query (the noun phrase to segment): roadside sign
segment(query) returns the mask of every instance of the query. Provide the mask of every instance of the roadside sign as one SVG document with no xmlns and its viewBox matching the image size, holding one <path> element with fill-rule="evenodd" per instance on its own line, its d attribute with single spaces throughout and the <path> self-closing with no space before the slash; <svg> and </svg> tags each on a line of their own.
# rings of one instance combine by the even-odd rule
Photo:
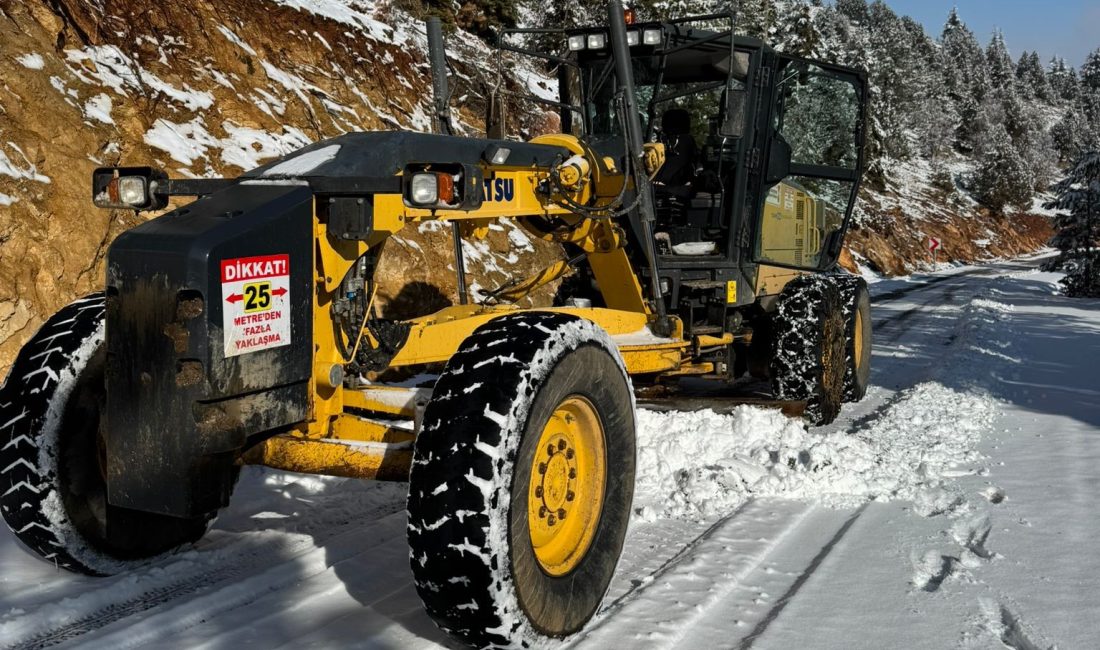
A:
<svg viewBox="0 0 1100 650">
<path fill-rule="evenodd" d="M 227 259 L 221 261 L 221 276 L 223 308 L 224 355 L 230 357 L 291 344 L 289 304 L 290 297 L 289 254 Z"/>
<path fill-rule="evenodd" d="M 941 243 L 939 239 L 932 237 L 928 237 L 928 246 L 931 253 L 935 254 L 940 247 L 941 247 Z"/>
</svg>

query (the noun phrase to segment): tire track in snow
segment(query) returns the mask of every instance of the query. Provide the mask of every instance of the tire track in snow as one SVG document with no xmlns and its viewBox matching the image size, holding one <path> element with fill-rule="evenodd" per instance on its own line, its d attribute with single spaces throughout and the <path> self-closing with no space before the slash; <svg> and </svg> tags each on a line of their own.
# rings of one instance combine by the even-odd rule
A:
<svg viewBox="0 0 1100 650">
<path fill-rule="evenodd" d="M 801 527 L 816 506 L 806 502 L 771 499 L 751 500 L 734 512 L 720 519 L 632 589 L 604 609 L 574 642 L 577 647 L 665 647 L 676 645 L 697 620 L 721 604 L 750 575 L 764 562 L 775 548 Z M 624 629 L 634 630 L 634 637 L 629 641 L 623 638 Z"/>
<path fill-rule="evenodd" d="M 826 543 L 814 557 L 807 568 L 802 572 L 753 630 L 750 634 L 743 638 L 739 646 L 739 650 L 748 650 L 778 617 L 803 586 L 822 564 L 825 559 L 834 549 L 848 532 L 859 517 L 867 508 L 869 502 L 858 508 Z"/>
<path fill-rule="evenodd" d="M 224 548 L 212 552 L 214 563 L 200 549 L 171 557 L 167 562 L 196 560 L 204 564 L 198 571 L 175 576 L 165 584 L 145 589 L 121 601 L 102 605 L 83 613 L 70 611 L 83 600 L 97 602 L 103 594 L 116 588 L 113 583 L 70 599 L 63 613 L 64 623 L 33 632 L 24 639 L 5 643 L 5 647 L 20 650 L 36 650 L 79 639 L 125 618 L 160 608 L 205 590 L 214 591 L 244 582 L 258 575 L 268 573 L 272 567 L 285 567 L 308 555 L 324 551 L 323 545 L 338 537 L 360 533 L 365 526 L 343 527 L 323 533 L 292 537 L 281 534 L 257 545 L 250 544 L 248 537 L 256 534 L 264 535 L 266 531 L 250 531 Z M 393 504 L 393 507 L 380 507 L 364 514 L 371 526 L 378 526 L 385 520 L 403 515 L 403 504 Z M 298 573 L 286 571 L 291 580 L 298 579 Z M 271 564 L 274 557 L 278 563 Z"/>
<path fill-rule="evenodd" d="M 247 641 L 233 642 L 232 637 L 239 634 L 249 637 L 273 633 L 281 641 L 290 641 L 284 624 L 259 625 L 257 619 L 281 621 L 287 619 L 301 624 L 303 619 L 292 615 L 298 611 L 310 609 L 310 602 L 333 591 L 346 592 L 359 585 L 344 584 L 343 580 L 327 580 L 323 577 L 345 561 L 398 545 L 401 549 L 400 558 L 407 558 L 405 547 L 405 514 L 403 510 L 365 524 L 349 528 L 297 556 L 276 563 L 266 562 L 261 570 L 234 581 L 223 582 L 196 598 L 174 600 L 152 609 L 139 618 L 119 626 L 101 628 L 80 639 L 81 645 L 97 648 L 163 647 L 168 638 L 179 647 L 235 647 Z M 305 625 L 312 629 L 321 626 L 314 615 L 306 614 Z M 360 633 L 331 647 L 351 645 L 363 639 Z M 273 605 L 256 603 L 276 601 Z"/>
</svg>

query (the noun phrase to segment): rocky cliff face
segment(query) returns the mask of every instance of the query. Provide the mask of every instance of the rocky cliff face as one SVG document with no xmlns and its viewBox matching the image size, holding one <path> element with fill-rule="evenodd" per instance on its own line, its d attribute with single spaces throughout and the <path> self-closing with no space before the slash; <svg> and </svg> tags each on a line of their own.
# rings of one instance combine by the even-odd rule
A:
<svg viewBox="0 0 1100 650">
<path fill-rule="evenodd" d="M 92 0 L 0 0 L 0 371 L 4 371 L 19 348 L 49 314 L 76 297 L 101 288 L 105 250 L 114 237 L 144 217 L 95 209 L 90 203 L 90 173 L 97 166 L 123 163 L 157 165 L 177 176 L 231 176 L 317 140 L 354 130 L 429 129 L 430 84 L 424 37 L 415 20 L 381 5 L 331 0 L 313 2 L 246 0 L 171 3 L 131 0 L 103 3 Z M 453 258 L 448 230 L 428 228 L 398 237 L 388 246 L 379 294 L 397 314 L 438 305 L 454 297 Z M 561 255 L 557 250 L 506 225 L 493 228 L 486 240 L 467 245 L 468 266 L 476 288 L 499 285 L 509 271 L 528 272 Z M 460 83 L 479 72 L 464 61 L 484 59 L 487 51 L 479 41 L 458 31 L 449 41 Z M 460 97 L 460 124 L 479 123 L 476 100 Z"/>
<path fill-rule="evenodd" d="M 89 199 L 89 174 L 97 166 L 123 163 L 156 165 L 177 176 L 232 176 L 308 143 L 352 130 L 428 129 L 430 85 L 423 33 L 414 19 L 384 3 L 343 0 L 215 0 L 176 3 L 147 0 L 0 0 L 0 374 L 4 373 L 19 348 L 48 315 L 76 297 L 102 287 L 105 250 L 116 235 L 144 219 L 129 213 L 94 210 Z M 380 275 L 380 295 L 392 315 L 429 310 L 454 299 L 453 260 L 448 232 L 437 225 L 399 236 L 389 245 Z M 913 226 L 911 213 L 885 208 L 854 237 L 854 253 L 885 272 L 904 272 L 918 256 L 899 243 L 925 234 L 958 232 L 960 245 L 947 248 L 950 256 L 964 260 L 984 253 L 1009 254 L 1036 247 L 1044 236 L 1021 237 L 1018 223 L 989 222 L 996 245 L 978 250 L 960 243 L 974 238 L 960 217 L 943 217 L 941 231 Z M 495 286 L 514 273 L 526 274 L 560 257 L 560 251 L 502 223 L 483 241 L 467 246 L 468 266 L 475 289 Z M 483 72 L 488 50 L 474 37 L 458 31 L 448 40 L 455 66 L 460 127 L 474 134 L 481 114 L 474 83 Z M 551 128 L 542 115 L 519 124 L 520 136 Z M 520 69 L 508 82 L 541 83 Z M 548 303 L 549 289 L 534 298 Z"/>
</svg>

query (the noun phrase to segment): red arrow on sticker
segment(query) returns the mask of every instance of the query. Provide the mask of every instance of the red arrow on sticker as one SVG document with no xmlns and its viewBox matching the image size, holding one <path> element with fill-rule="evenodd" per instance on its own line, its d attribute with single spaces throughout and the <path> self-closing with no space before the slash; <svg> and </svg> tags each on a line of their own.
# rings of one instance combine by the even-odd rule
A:
<svg viewBox="0 0 1100 650">
<path fill-rule="evenodd" d="M 243 300 L 243 295 L 239 294 L 232 294 L 226 297 L 226 301 L 230 303 L 235 303 Z"/>
<path fill-rule="evenodd" d="M 271 291 L 272 294 L 276 296 L 284 296 L 289 291 L 285 288 L 280 287 Z"/>
</svg>

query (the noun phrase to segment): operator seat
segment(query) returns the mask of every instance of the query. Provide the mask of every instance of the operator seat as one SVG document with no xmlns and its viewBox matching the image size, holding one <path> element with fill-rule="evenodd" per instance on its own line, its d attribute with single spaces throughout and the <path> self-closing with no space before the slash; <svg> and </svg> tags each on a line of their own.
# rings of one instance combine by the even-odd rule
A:
<svg viewBox="0 0 1100 650">
<path fill-rule="evenodd" d="M 691 183 L 695 174 L 695 164 L 697 156 L 697 145 L 691 134 L 691 116 L 687 110 L 676 108 L 665 110 L 662 119 L 662 136 L 666 149 L 666 160 L 654 179 L 656 183 L 668 186 L 685 186 Z"/>
</svg>

